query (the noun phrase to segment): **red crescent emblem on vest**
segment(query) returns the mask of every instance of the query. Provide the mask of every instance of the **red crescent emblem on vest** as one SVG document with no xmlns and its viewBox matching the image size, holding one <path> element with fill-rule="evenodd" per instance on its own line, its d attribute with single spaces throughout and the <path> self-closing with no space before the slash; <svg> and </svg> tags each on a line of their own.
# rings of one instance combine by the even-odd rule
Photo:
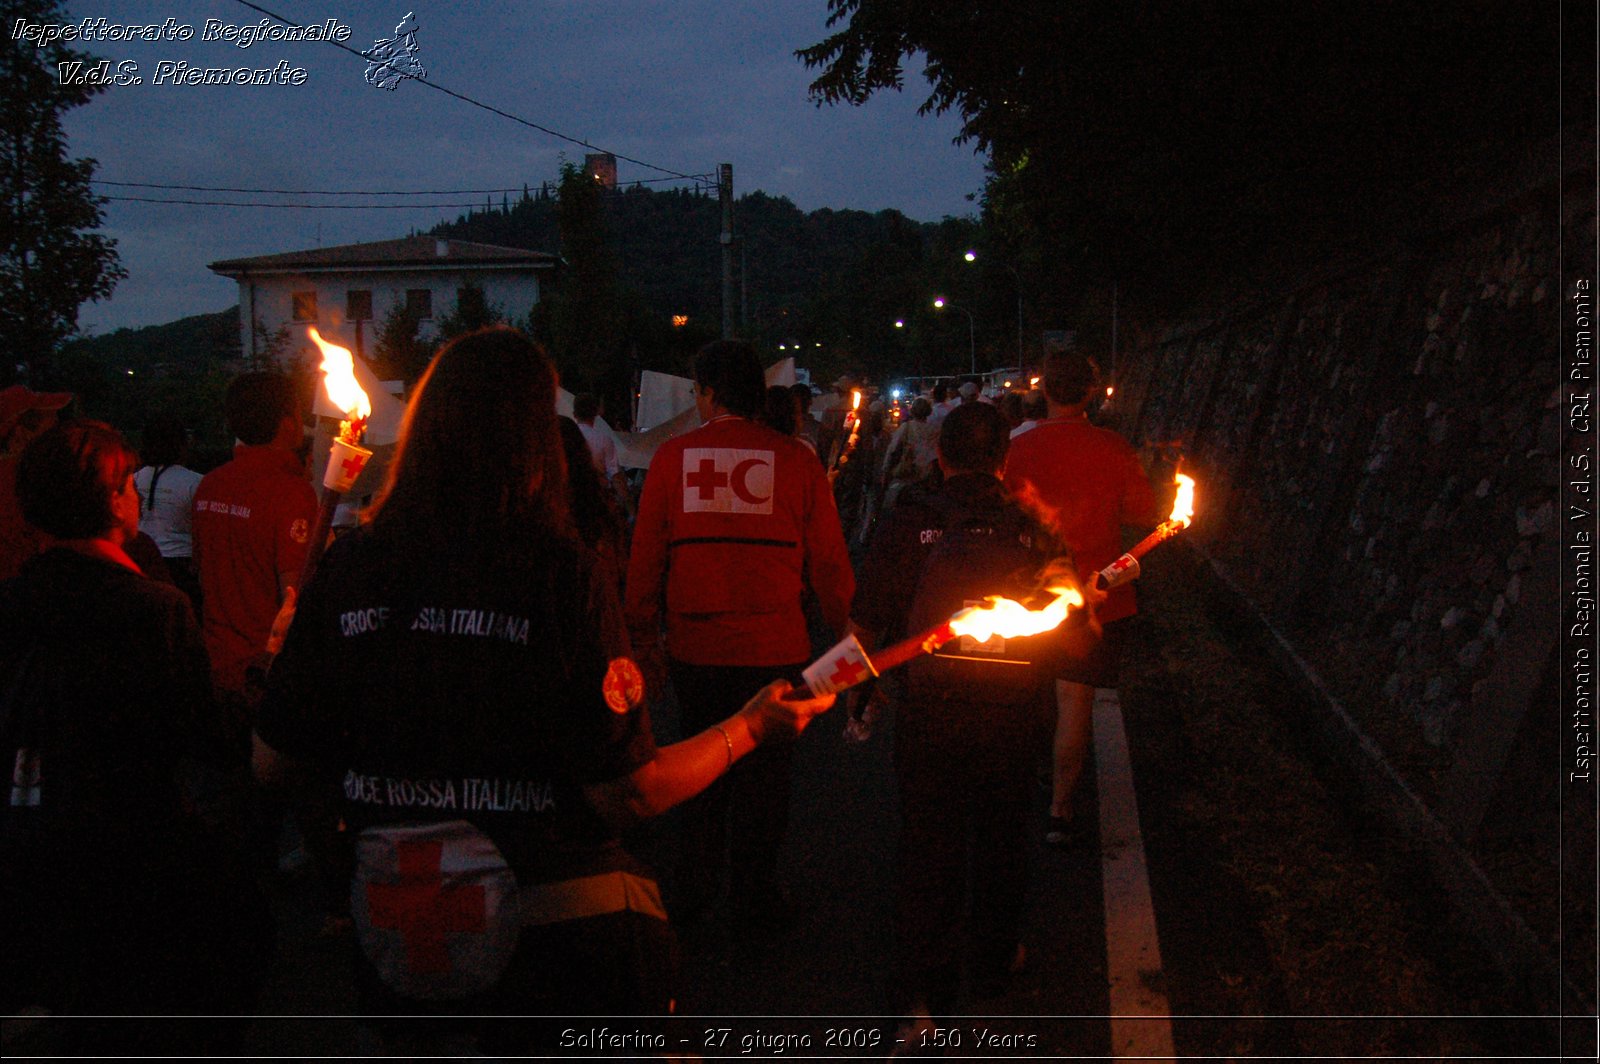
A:
<svg viewBox="0 0 1600 1064">
<path fill-rule="evenodd" d="M 735 466 L 730 477 L 730 485 L 735 494 L 744 501 L 752 505 L 767 501 L 772 495 L 756 496 L 750 489 L 746 482 L 746 478 L 753 467 L 765 466 L 769 463 L 759 459 L 746 459 Z"/>
<path fill-rule="evenodd" d="M 602 688 L 606 703 L 613 712 L 623 715 L 640 704 L 644 696 L 644 679 L 638 666 L 629 658 L 621 657 L 610 660 Z"/>
</svg>

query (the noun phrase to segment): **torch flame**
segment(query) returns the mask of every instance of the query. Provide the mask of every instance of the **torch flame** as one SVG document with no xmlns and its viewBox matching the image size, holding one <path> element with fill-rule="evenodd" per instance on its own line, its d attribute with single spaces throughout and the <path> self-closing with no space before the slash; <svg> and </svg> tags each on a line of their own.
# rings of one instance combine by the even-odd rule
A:
<svg viewBox="0 0 1600 1064">
<path fill-rule="evenodd" d="M 1187 528 L 1193 518 L 1195 482 L 1192 478 L 1180 473 L 1174 477 L 1178 488 L 1174 505 L 1169 522 L 1180 528 Z"/>
<path fill-rule="evenodd" d="M 861 392 L 858 390 L 852 390 L 852 409 L 858 409 L 861 401 Z"/>
<path fill-rule="evenodd" d="M 1064 622 L 1071 608 L 1083 606 L 1084 600 L 1075 588 L 1051 587 L 1049 591 L 1057 597 L 1052 602 L 1037 610 L 1030 610 L 1014 600 L 991 595 L 987 600 L 987 605 L 970 607 L 959 612 L 948 622 L 950 630 L 957 635 L 970 636 L 980 642 L 986 642 L 997 634 L 1008 639 L 1040 634 L 1054 629 Z"/>
<path fill-rule="evenodd" d="M 371 411 L 369 398 L 356 379 L 352 353 L 348 349 L 324 340 L 314 326 L 309 328 L 309 334 L 321 350 L 323 358 L 319 369 L 325 374 L 324 381 L 328 396 L 333 405 L 346 413 L 348 420 L 341 424 L 340 435 L 351 442 L 357 442 Z"/>
</svg>

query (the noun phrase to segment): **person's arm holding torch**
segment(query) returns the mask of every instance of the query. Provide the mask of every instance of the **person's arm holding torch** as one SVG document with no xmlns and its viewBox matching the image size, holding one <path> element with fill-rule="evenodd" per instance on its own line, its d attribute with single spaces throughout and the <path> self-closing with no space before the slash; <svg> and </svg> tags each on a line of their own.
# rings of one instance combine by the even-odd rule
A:
<svg viewBox="0 0 1600 1064">
<path fill-rule="evenodd" d="M 305 587 L 313 575 L 330 536 L 335 513 L 345 494 L 353 485 L 374 452 L 364 446 L 366 423 L 371 414 L 370 401 L 355 377 L 353 356 L 347 348 L 326 342 L 313 326 L 309 335 L 322 351 L 320 370 L 324 373 L 324 386 L 331 403 L 345 414 L 332 441 L 323 479 L 324 491 L 309 552 L 299 585 Z"/>
<path fill-rule="evenodd" d="M 1193 515 L 1195 480 L 1181 473 L 1176 475 L 1177 492 L 1171 516 L 1129 551 L 1098 572 L 1097 585 L 1105 590 L 1135 580 L 1140 573 L 1139 559 L 1160 543 L 1190 526 Z"/>
<path fill-rule="evenodd" d="M 353 485 L 373 453 L 363 445 L 367 418 L 371 412 L 370 400 L 355 378 L 353 356 L 349 350 L 324 340 L 314 326 L 308 331 L 324 357 L 319 368 L 324 373 L 324 387 L 331 402 L 346 414 L 332 443 L 323 479 L 324 490 L 296 585 L 286 588 L 265 649 L 269 659 L 279 653 L 298 606 L 298 589 L 305 587 L 313 577 L 331 535 L 332 521 L 345 493 Z"/>
<path fill-rule="evenodd" d="M 624 827 L 661 813 L 700 793 L 727 772 L 735 763 L 766 742 L 797 736 L 819 715 L 831 709 L 836 698 L 832 693 L 813 694 L 804 688 L 794 689 L 787 681 L 777 680 L 765 686 L 732 716 L 697 735 L 658 750 L 655 758 L 620 779 L 585 786 L 585 793 L 592 805 L 615 826 Z"/>
</svg>

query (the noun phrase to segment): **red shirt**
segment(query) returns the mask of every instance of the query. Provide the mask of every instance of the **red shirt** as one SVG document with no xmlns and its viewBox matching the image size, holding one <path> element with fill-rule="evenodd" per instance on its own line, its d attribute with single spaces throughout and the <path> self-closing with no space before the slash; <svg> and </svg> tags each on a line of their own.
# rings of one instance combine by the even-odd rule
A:
<svg viewBox="0 0 1600 1064">
<path fill-rule="evenodd" d="M 1048 521 L 1069 547 L 1085 581 L 1122 554 L 1121 527 L 1128 525 L 1147 530 L 1161 520 L 1159 504 L 1131 446 L 1114 432 L 1091 425 L 1084 416 L 1047 419 L 1011 441 L 1004 477 L 1006 489 L 1028 503 L 1030 494 L 1050 517 Z M 1111 622 L 1137 612 L 1132 584 L 1112 589 L 1097 614 L 1102 622 Z"/>
<path fill-rule="evenodd" d="M 662 443 L 652 461 L 641 496 L 628 573 L 626 613 L 636 646 L 654 645 L 664 595 L 669 656 L 689 664 L 766 666 L 802 663 L 810 657 L 810 642 L 801 603 L 802 585 L 810 583 L 828 623 L 841 633 L 848 620 L 854 580 L 831 490 L 817 457 L 797 441 L 744 418 L 720 416 L 697 429 Z"/>
<path fill-rule="evenodd" d="M 0 581 L 18 575 L 22 564 L 38 550 L 31 531 L 22 517 L 15 487 L 18 459 L 11 456 L 0 456 Z"/>
<path fill-rule="evenodd" d="M 242 690 L 246 666 L 264 652 L 271 625 L 281 603 L 282 590 L 297 583 L 317 514 L 318 502 L 296 454 L 273 447 L 239 445 L 232 460 L 204 477 L 196 490 L 193 522 L 194 550 L 203 596 L 203 632 L 216 684 L 225 690 Z"/>
</svg>

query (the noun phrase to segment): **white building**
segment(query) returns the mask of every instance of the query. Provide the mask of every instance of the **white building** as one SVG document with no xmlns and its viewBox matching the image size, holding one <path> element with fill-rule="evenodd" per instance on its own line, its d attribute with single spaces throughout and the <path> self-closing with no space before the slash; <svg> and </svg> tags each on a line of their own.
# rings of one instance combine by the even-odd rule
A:
<svg viewBox="0 0 1600 1064">
<path fill-rule="evenodd" d="M 271 337 L 287 325 L 289 340 L 288 358 L 319 359 L 305 329 L 314 324 L 324 337 L 371 357 L 379 329 L 394 307 L 407 304 L 418 313 L 424 338 L 435 332 L 437 320 L 455 309 L 465 290 L 475 287 L 511 322 L 525 321 L 557 263 L 557 257 L 547 253 L 427 236 L 323 248 L 210 263 L 209 270 L 238 281 L 242 350 L 247 358 L 259 357 Z"/>
</svg>

